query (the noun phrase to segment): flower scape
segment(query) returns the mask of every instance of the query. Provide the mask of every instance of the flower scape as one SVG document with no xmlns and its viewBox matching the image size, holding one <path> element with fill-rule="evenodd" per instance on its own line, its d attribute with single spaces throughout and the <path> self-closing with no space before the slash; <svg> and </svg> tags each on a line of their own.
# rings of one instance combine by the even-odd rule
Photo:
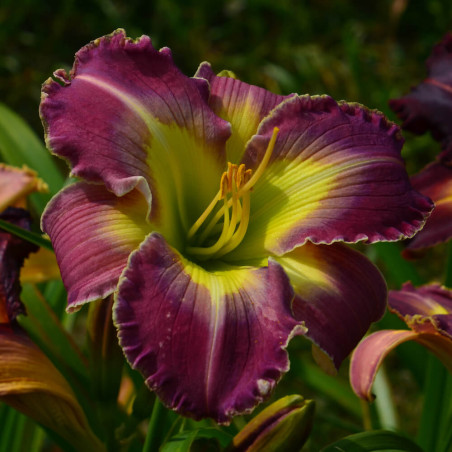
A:
<svg viewBox="0 0 452 452">
<path fill-rule="evenodd" d="M 66 159 L 78 181 L 60 191 L 45 208 L 41 227 L 51 238 L 68 296 L 68 312 L 76 311 L 87 302 L 114 296 L 113 316 L 121 346 L 130 365 L 138 370 L 166 406 L 195 419 L 210 417 L 219 423 L 228 423 L 234 415 L 249 412 L 269 395 L 289 366 L 286 346 L 295 335 L 307 336 L 338 368 L 373 323 L 384 314 L 388 289 L 377 268 L 364 256 L 343 243 L 391 241 L 412 237 L 424 224 L 433 206 L 430 200 L 412 189 L 400 153 L 402 141 L 398 127 L 379 113 L 354 103 L 337 102 L 328 96 L 278 95 L 240 81 L 228 70 L 216 75 L 208 63 L 202 63 L 193 78 L 183 75 L 175 65 L 168 47 L 156 51 L 147 35 L 131 41 L 121 29 L 94 41 L 78 51 L 71 73 L 59 70 L 44 84 L 40 111 L 45 129 L 47 147 L 56 155 Z"/>
</svg>

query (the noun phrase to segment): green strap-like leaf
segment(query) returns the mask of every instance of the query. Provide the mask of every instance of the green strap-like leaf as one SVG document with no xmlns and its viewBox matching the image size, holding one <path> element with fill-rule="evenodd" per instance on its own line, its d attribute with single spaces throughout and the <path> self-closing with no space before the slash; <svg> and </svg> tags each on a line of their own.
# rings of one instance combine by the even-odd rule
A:
<svg viewBox="0 0 452 452">
<path fill-rule="evenodd" d="M 6 230 L 6 231 L 11 233 L 27 241 L 52 251 L 54 250 L 50 241 L 41 235 L 25 229 L 5 221 L 0 219 L 0 229 Z"/>
<path fill-rule="evenodd" d="M 423 452 L 423 450 L 415 443 L 411 440 L 394 432 L 381 430 L 377 430 L 351 435 L 340 440 L 323 448 L 320 452 L 370 452 L 387 450 L 405 452 Z"/>
</svg>

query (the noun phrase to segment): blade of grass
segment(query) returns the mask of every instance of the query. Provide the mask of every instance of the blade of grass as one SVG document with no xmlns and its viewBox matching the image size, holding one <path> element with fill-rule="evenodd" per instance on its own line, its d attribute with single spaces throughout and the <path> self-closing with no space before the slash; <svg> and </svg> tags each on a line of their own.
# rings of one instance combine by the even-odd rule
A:
<svg viewBox="0 0 452 452">
<path fill-rule="evenodd" d="M 85 359 L 69 333 L 65 331 L 55 314 L 37 288 L 31 284 L 23 284 L 22 297 L 27 308 L 28 316 L 18 318 L 19 323 L 33 336 L 37 336 L 38 344 L 51 356 L 53 355 L 57 362 L 65 363 L 69 368 L 74 370 L 83 380 L 87 381 L 88 377 L 87 364 Z M 38 331 L 38 335 L 34 334 Z"/>
<path fill-rule="evenodd" d="M 6 405 L 6 409 L 4 413 L 4 418 L 3 422 L 1 426 L 1 431 L 0 452 L 10 452 L 14 439 L 16 432 L 16 425 L 19 419 L 20 413 Z"/>
<path fill-rule="evenodd" d="M 443 396 L 443 411 L 442 409 L 439 431 L 438 450 L 441 452 L 452 452 L 452 427 L 451 429 L 452 421 L 452 376 L 447 373 L 445 386 Z"/>
<path fill-rule="evenodd" d="M 53 251 L 52 243 L 41 235 L 12 224 L 0 219 L 0 228 L 5 230 L 23 239 L 36 245 L 47 249 Z"/>
<path fill-rule="evenodd" d="M 434 355 L 429 354 L 427 361 L 426 377 L 424 389 L 424 401 L 419 429 L 417 439 L 419 444 L 427 451 L 437 451 L 437 444 L 443 404 L 444 388 L 446 381 L 447 371 L 440 361 Z M 446 403 L 451 403 L 449 398 Z"/>
</svg>

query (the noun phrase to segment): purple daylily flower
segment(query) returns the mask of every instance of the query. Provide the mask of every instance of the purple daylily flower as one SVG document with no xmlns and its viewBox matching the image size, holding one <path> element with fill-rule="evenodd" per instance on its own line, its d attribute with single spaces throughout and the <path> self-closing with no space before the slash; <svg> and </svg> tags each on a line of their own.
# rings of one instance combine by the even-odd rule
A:
<svg viewBox="0 0 452 452">
<path fill-rule="evenodd" d="M 441 142 L 445 151 L 444 155 L 448 156 L 448 150 L 452 152 L 452 123 L 450 119 L 452 115 L 452 33 L 447 33 L 441 42 L 434 47 L 426 63 L 428 74 L 425 80 L 412 89 L 410 93 L 398 99 L 394 99 L 389 102 L 390 106 L 403 121 L 403 128 L 417 134 L 422 134 L 429 130 L 435 139 Z"/>
<path fill-rule="evenodd" d="M 51 237 L 68 295 L 68 311 L 75 311 L 83 304 L 115 293 L 114 318 L 123 351 L 133 367 L 138 369 L 166 406 L 196 418 L 209 417 L 226 424 L 234 414 L 248 412 L 268 395 L 289 366 L 286 348 L 291 337 L 303 333 L 330 356 L 337 368 L 370 326 L 385 312 L 386 286 L 378 270 L 362 255 L 337 242 L 396 240 L 413 236 L 422 226 L 431 209 L 431 202 L 411 188 L 400 154 L 402 143 L 398 127 L 385 119 L 383 115 L 356 104 L 338 103 L 327 96 L 279 96 L 230 76 L 216 76 L 208 63 L 202 63 L 194 78 L 185 77 L 174 65 L 169 48 L 155 50 L 146 35 L 133 42 L 119 30 L 80 49 L 70 75 L 60 70 L 44 84 L 41 111 L 49 150 L 70 162 L 73 175 L 83 179 L 61 191 L 49 204 L 42 218 L 43 229 Z"/>
<path fill-rule="evenodd" d="M 380 365 L 389 352 L 402 343 L 413 340 L 426 347 L 438 357 L 452 373 L 452 291 L 437 284 L 431 284 L 416 288 L 409 282 L 404 284 L 401 290 L 390 291 L 388 300 L 389 310 L 398 315 L 408 326 L 411 330 L 382 330 L 374 333 L 364 339 L 353 352 L 350 368 L 350 380 L 353 389 L 358 396 L 369 401 L 374 398 L 371 392 L 372 385 Z"/>
<path fill-rule="evenodd" d="M 403 253 L 405 257 L 416 256 L 417 251 L 426 248 L 448 241 L 452 236 L 452 166 L 441 160 L 437 159 L 411 178 L 411 183 L 416 190 L 428 197 L 434 202 L 435 208 L 426 223 L 424 228 L 411 239 Z"/>
</svg>

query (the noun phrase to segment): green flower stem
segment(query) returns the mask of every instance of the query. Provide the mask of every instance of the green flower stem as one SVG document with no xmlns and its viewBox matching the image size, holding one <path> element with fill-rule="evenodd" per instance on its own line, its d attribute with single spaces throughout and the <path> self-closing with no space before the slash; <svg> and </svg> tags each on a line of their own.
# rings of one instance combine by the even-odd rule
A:
<svg viewBox="0 0 452 452">
<path fill-rule="evenodd" d="M 154 403 L 151 415 L 149 422 L 148 427 L 145 443 L 142 452 L 153 452 L 158 450 L 157 439 L 156 431 L 159 423 L 159 419 L 161 414 L 163 410 L 163 407 L 158 398 L 156 396 Z"/>
<path fill-rule="evenodd" d="M 368 431 L 372 430 L 372 424 L 370 408 L 369 402 L 360 399 L 360 401 L 362 412 L 362 417 L 363 427 L 365 431 Z"/>
<path fill-rule="evenodd" d="M 375 404 L 381 428 L 388 430 L 395 430 L 399 429 L 397 414 L 394 404 L 390 386 L 384 366 L 382 364 L 376 376 L 373 388 L 376 395 Z"/>
</svg>

